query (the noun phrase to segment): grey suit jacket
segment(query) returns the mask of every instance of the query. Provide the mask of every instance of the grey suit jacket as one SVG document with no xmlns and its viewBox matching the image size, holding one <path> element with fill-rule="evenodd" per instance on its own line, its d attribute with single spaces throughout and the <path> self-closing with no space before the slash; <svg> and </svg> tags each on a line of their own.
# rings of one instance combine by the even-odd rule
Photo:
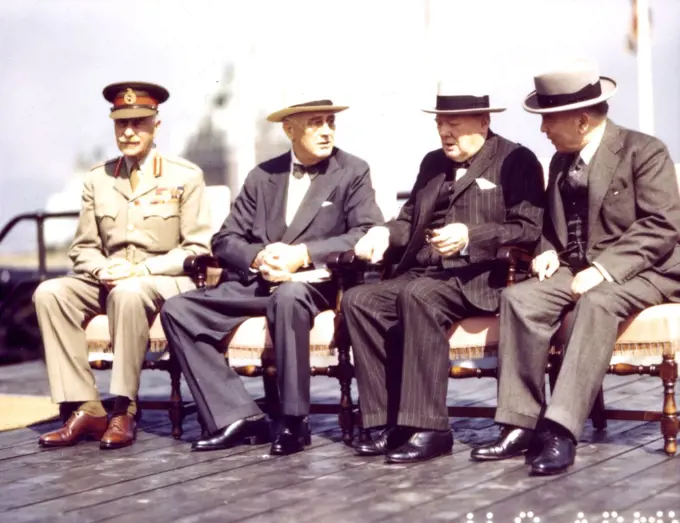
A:
<svg viewBox="0 0 680 523">
<path fill-rule="evenodd" d="M 622 283 L 638 275 L 643 276 L 669 298 L 680 298 L 680 196 L 674 167 L 667 149 L 661 141 L 645 134 L 620 127 L 608 120 L 602 141 L 589 167 L 589 213 L 588 240 L 586 256 L 590 263 L 597 262 L 609 273 L 615 282 Z M 542 250 L 553 249 L 560 252 L 567 246 L 567 228 L 559 187 L 560 178 L 564 175 L 570 155 L 556 152 L 551 161 L 548 188 L 548 210 L 544 224 Z"/>
<path fill-rule="evenodd" d="M 212 239 L 213 253 L 232 278 L 246 282 L 254 276 L 248 269 L 259 251 L 269 244 L 279 242 L 293 245 L 303 243 L 307 246 L 314 269 L 324 267 L 329 252 L 350 250 L 370 227 L 383 222 L 382 214 L 376 203 L 368 163 L 335 147 L 326 164 L 326 171 L 314 178 L 294 218 L 287 228 L 285 221 L 285 204 L 292 156 L 287 153 L 259 165 L 249 173 L 225 223 Z"/>
<path fill-rule="evenodd" d="M 533 251 L 540 239 L 544 199 L 544 186 L 541 166 L 534 154 L 528 149 L 492 133 L 464 176 L 455 182 L 452 206 L 449 213 L 453 221 L 465 224 L 469 232 L 468 256 L 444 258 L 442 262 L 445 269 L 452 269 L 451 276 L 457 278 L 467 299 L 477 307 L 491 312 L 498 308 L 500 291 L 505 287 L 507 271 L 506 265 L 496 260 L 497 249 L 503 245 L 514 244 Z M 386 224 L 390 231 L 390 246 L 402 253 L 395 273 L 403 273 L 416 264 L 416 256 L 425 241 L 424 229 L 429 226 L 441 185 L 454 165 L 439 148 L 427 154 L 422 162 L 419 173 L 409 199 L 402 208 L 398 217 Z M 485 188 L 476 181 L 482 178 L 493 184 L 494 188 Z"/>
</svg>

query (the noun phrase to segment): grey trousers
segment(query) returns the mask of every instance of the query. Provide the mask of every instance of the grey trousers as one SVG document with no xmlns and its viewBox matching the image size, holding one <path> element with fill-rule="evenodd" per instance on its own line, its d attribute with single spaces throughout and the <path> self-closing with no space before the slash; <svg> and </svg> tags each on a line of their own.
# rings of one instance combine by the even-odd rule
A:
<svg viewBox="0 0 680 523">
<path fill-rule="evenodd" d="M 544 417 L 564 426 L 578 439 L 600 388 L 612 355 L 619 325 L 629 316 L 645 308 L 665 301 L 663 294 L 640 275 L 622 284 L 603 282 L 583 295 L 574 303 L 570 290 L 573 274 L 569 268 L 561 266 L 553 276 L 541 282 L 534 278 L 505 289 L 501 295 L 500 318 L 499 363 L 500 380 L 496 421 L 499 423 L 534 429 L 545 407 Z M 573 306 L 573 320 L 567 336 L 563 364 L 549 404 L 546 409 L 545 386 L 545 374 L 551 339 L 559 327 L 562 314 Z"/>
<path fill-rule="evenodd" d="M 450 427 L 446 402 L 450 361 L 449 356 L 448 330 L 453 323 L 467 316 L 485 314 L 466 300 L 457 282 L 444 270 L 426 272 L 408 272 L 392 280 L 354 287 L 344 294 L 342 308 L 350 337 L 360 398 L 363 423 L 367 428 L 390 424 L 435 430 L 444 430 Z"/>
</svg>

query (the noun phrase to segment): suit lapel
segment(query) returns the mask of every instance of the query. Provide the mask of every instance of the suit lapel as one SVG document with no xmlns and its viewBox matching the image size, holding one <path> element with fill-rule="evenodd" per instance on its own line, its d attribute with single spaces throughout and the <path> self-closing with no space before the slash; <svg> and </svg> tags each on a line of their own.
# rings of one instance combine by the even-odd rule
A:
<svg viewBox="0 0 680 523">
<path fill-rule="evenodd" d="M 452 205 L 469 186 L 480 176 L 487 171 L 492 164 L 497 150 L 498 142 L 496 136 L 492 136 L 488 140 L 476 159 L 472 163 L 466 173 L 460 179 L 455 181 L 454 186 L 454 193 L 452 197 Z"/>
<path fill-rule="evenodd" d="M 317 175 L 312 181 L 296 213 L 281 239 L 283 243 L 290 244 L 296 240 L 305 230 L 319 211 L 324 201 L 326 201 L 340 181 L 341 176 L 332 174 L 339 169 L 339 165 L 334 155 L 329 158 L 326 173 Z"/>
<path fill-rule="evenodd" d="M 281 239 L 286 229 L 285 216 L 286 193 L 287 191 L 291 159 L 290 154 L 283 156 L 280 164 L 275 167 L 274 172 L 270 173 L 268 181 L 265 185 L 264 194 L 267 238 L 272 242 L 276 242 Z"/>
<path fill-rule="evenodd" d="M 548 188 L 548 194 L 550 214 L 553 223 L 553 227 L 561 244 L 562 248 L 566 247 L 567 241 L 567 225 L 565 217 L 564 207 L 559 187 L 562 179 L 569 165 L 572 156 L 568 154 L 558 153 L 561 157 L 552 164 L 557 171 L 556 173 L 550 173 L 549 178 L 554 181 Z"/>
<path fill-rule="evenodd" d="M 619 134 L 619 128 L 612 122 L 608 120 L 606 126 L 602 141 L 595 154 L 589 167 L 588 178 L 588 229 L 589 247 L 592 243 L 591 239 L 593 227 L 602 205 L 605 196 L 608 190 L 616 171 L 617 166 L 621 160 L 617 153 L 622 148 L 622 144 Z"/>
</svg>

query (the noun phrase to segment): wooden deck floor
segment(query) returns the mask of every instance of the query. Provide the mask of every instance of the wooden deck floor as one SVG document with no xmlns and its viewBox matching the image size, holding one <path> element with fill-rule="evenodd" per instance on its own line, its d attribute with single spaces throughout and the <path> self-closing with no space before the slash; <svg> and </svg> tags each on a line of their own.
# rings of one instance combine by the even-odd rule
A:
<svg viewBox="0 0 680 523">
<path fill-rule="evenodd" d="M 189 442 L 199 434 L 195 415 L 186 420 L 183 441 L 172 440 L 166 413 L 145 411 L 137 443 L 125 449 L 103 452 L 92 441 L 64 450 L 40 450 L 36 444 L 39 433 L 58 426 L 54 423 L 0 434 L 0 522 L 54 521 L 59 522 L 123 521 L 204 522 L 418 522 L 423 521 L 512 522 L 574 522 L 582 517 L 590 522 L 607 520 L 602 513 L 616 511 L 608 520 L 629 523 L 643 522 L 680 520 L 680 460 L 665 457 L 658 424 L 610 421 L 607 431 L 595 433 L 589 425 L 579 445 L 576 465 L 566 475 L 544 478 L 529 477 L 521 458 L 499 463 L 474 463 L 469 460 L 469 448 L 495 438 L 496 431 L 490 419 L 452 419 L 455 441 L 453 456 L 411 466 L 384 465 L 381 458 L 360 458 L 340 442 L 334 416 L 313 416 L 313 444 L 306 452 L 276 459 L 267 455 L 268 446 L 241 447 L 212 453 L 190 453 Z M 660 407 L 661 387 L 656 379 L 606 377 L 606 404 L 642 409 Z M 0 393 L 44 394 L 48 392 L 43 364 L 34 362 L 0 368 Z M 491 380 L 462 380 L 450 383 L 450 404 L 495 405 L 495 382 Z M 164 373 L 144 371 L 141 396 L 165 398 L 170 386 Z M 313 397 L 332 401 L 337 397 L 335 380 L 313 378 Z M 98 383 L 107 391 L 109 372 L 98 372 Z M 247 380 L 253 394 L 260 394 L 259 380 Z"/>
</svg>

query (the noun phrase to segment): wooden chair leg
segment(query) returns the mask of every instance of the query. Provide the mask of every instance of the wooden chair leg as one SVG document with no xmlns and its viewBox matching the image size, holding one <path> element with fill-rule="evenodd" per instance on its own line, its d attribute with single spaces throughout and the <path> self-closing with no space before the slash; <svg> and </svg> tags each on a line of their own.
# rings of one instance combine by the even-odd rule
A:
<svg viewBox="0 0 680 523">
<path fill-rule="evenodd" d="M 354 411 L 354 422 L 357 427 L 358 436 L 357 437 L 357 443 L 367 443 L 370 439 L 370 433 L 369 429 L 365 429 L 363 425 L 361 414 L 360 398 L 357 403 L 357 407 Z"/>
<path fill-rule="evenodd" d="M 603 388 L 601 387 L 599 392 L 594 402 L 590 415 L 590 419 L 592 420 L 593 426 L 596 430 L 601 430 L 606 429 L 607 425 L 604 398 Z"/>
<path fill-rule="evenodd" d="M 182 427 L 184 415 L 180 386 L 181 384 L 181 369 L 177 361 L 171 354 L 170 356 L 168 369 L 170 374 L 171 382 L 171 406 L 169 410 L 169 415 L 172 426 L 172 437 L 179 440 L 183 433 Z"/>
<path fill-rule="evenodd" d="M 280 399 L 277 376 L 268 373 L 266 369 L 271 366 L 263 362 L 263 367 L 264 371 L 262 376 L 264 388 L 265 400 L 265 407 L 271 419 L 274 420 L 278 419 L 281 411 Z"/>
<path fill-rule="evenodd" d="M 549 358 L 548 371 L 547 369 L 548 377 L 548 383 L 551 396 L 556 385 L 562 362 L 562 358 L 561 354 L 551 354 Z"/>
<path fill-rule="evenodd" d="M 350 345 L 344 322 L 341 321 L 341 313 L 336 314 L 336 338 L 338 350 L 338 363 L 337 378 L 339 382 L 341 395 L 340 400 L 340 411 L 338 417 L 339 424 L 342 432 L 342 439 L 345 444 L 351 446 L 354 438 L 354 418 L 353 405 L 351 395 L 351 383 L 354 376 L 354 368 L 350 361 Z"/>
<path fill-rule="evenodd" d="M 675 383 L 678 377 L 678 373 L 677 364 L 673 355 L 664 354 L 659 374 L 662 380 L 664 389 L 663 416 L 661 420 L 661 429 L 664 439 L 664 451 L 669 456 L 673 456 L 677 451 L 677 437 L 679 430 L 679 422 L 677 414 L 677 408 L 675 400 Z"/>
</svg>

